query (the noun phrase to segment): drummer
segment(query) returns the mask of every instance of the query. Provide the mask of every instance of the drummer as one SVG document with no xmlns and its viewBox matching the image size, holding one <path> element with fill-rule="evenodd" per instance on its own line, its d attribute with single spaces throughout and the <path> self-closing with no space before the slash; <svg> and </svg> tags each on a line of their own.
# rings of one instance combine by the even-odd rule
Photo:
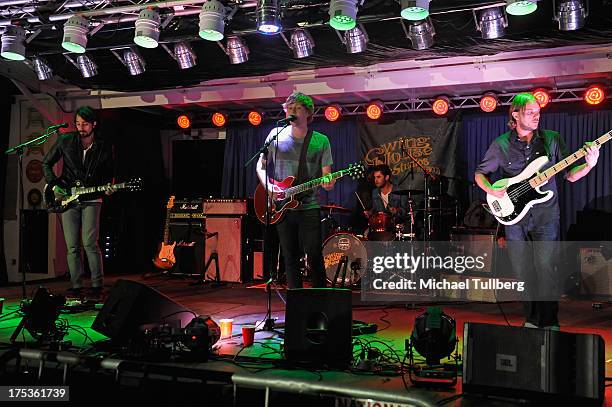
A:
<svg viewBox="0 0 612 407">
<path fill-rule="evenodd" d="M 406 219 L 406 209 L 408 205 L 408 197 L 405 195 L 396 195 L 391 193 L 395 187 L 390 181 L 391 171 L 388 165 L 381 164 L 374 167 L 372 174 L 374 183 L 376 187 L 372 192 L 372 202 L 373 206 L 371 210 L 365 210 L 364 215 L 369 218 L 375 213 L 382 212 L 392 215 L 394 224 L 403 223 Z"/>
</svg>

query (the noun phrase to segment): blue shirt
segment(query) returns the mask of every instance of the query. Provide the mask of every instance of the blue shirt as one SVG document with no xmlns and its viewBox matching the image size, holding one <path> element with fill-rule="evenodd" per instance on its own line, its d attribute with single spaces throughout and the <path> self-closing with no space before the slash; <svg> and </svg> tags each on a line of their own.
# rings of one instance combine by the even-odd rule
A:
<svg viewBox="0 0 612 407">
<path fill-rule="evenodd" d="M 388 196 L 388 203 L 390 207 L 398 208 L 398 211 L 395 217 L 396 222 L 402 222 L 406 220 L 406 216 L 408 204 L 408 197 L 404 195 L 396 195 L 392 193 L 396 189 L 394 185 L 391 191 Z M 372 202 L 373 206 L 372 208 L 373 212 L 388 212 L 386 209 L 379 190 L 380 189 L 376 188 L 372 192 Z"/>
</svg>

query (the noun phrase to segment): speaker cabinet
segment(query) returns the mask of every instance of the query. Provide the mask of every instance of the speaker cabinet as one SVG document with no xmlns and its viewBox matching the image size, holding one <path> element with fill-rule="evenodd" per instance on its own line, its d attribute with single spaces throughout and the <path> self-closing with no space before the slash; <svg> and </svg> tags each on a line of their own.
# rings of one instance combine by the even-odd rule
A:
<svg viewBox="0 0 612 407">
<path fill-rule="evenodd" d="M 561 401 L 574 400 L 580 405 L 591 403 L 601 405 L 604 395 L 604 368 L 605 346 L 601 336 L 592 334 L 577 334 L 539 329 L 472 323 L 466 323 L 464 327 L 463 372 L 463 390 L 467 392 L 491 393 L 513 397 L 542 398 L 557 398 Z"/>
<path fill-rule="evenodd" d="M 232 282 L 251 281 L 252 277 L 247 274 L 245 264 L 246 256 L 243 255 L 243 221 L 242 217 L 217 217 L 207 216 L 206 221 L 206 228 L 208 233 L 217 233 L 217 235 L 206 240 L 206 248 L 205 255 L 207 260 L 213 251 L 217 252 L 219 260 L 220 276 L 221 281 Z M 208 270 L 209 277 L 214 278 L 214 265 L 211 265 Z"/>
<path fill-rule="evenodd" d="M 477 229 L 453 228 L 450 239 L 451 249 L 457 254 L 465 256 L 484 256 L 484 268 L 480 269 L 467 269 L 466 273 L 474 272 L 481 273 L 491 273 L 493 269 L 492 265 L 494 244 L 495 244 L 495 230 Z"/>
<path fill-rule="evenodd" d="M 48 231 L 48 212 L 44 210 L 31 209 L 27 209 L 22 211 L 23 221 L 23 253 L 22 260 L 24 263 L 24 270 L 28 273 L 33 273 L 48 274 L 48 244 L 49 240 Z"/>
<path fill-rule="evenodd" d="M 92 324 L 92 329 L 107 336 L 117 343 L 125 343 L 138 334 L 140 330 L 148 325 L 155 325 L 163 323 L 179 328 L 185 327 L 195 316 L 194 312 L 174 301 L 158 291 L 141 283 L 129 280 L 118 280 L 112 289 L 101 310 Z"/>
<path fill-rule="evenodd" d="M 351 291 L 347 289 L 313 288 L 311 289 L 291 289 L 287 291 L 285 339 L 285 355 L 288 360 L 298 362 L 307 362 L 317 365 L 325 365 L 337 367 L 345 367 L 350 364 L 352 357 L 352 304 Z"/>
<path fill-rule="evenodd" d="M 178 220 L 170 222 L 169 227 L 170 237 L 170 241 L 177 243 L 174 252 L 176 259 L 176 263 L 172 273 L 179 274 L 199 275 L 203 269 L 204 261 L 204 224 L 202 219 L 196 220 Z"/>
</svg>

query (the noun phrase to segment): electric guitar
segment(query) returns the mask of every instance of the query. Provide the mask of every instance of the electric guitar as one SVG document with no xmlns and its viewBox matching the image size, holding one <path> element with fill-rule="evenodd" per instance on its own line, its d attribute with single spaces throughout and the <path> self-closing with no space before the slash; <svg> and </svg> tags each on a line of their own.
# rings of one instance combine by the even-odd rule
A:
<svg viewBox="0 0 612 407">
<path fill-rule="evenodd" d="M 105 191 L 108 187 L 108 185 L 95 186 L 91 187 L 81 187 L 81 182 L 77 181 L 74 187 L 70 188 L 68 196 L 54 191 L 52 187 L 48 184 L 45 185 L 43 195 L 44 204 L 47 211 L 52 212 L 60 213 L 64 212 L 70 208 L 81 203 L 80 199 L 82 195 Z M 118 190 L 125 189 L 129 191 L 137 191 L 142 189 L 142 178 L 133 178 L 128 181 L 123 183 L 112 184 L 110 185 L 113 189 Z"/>
<path fill-rule="evenodd" d="M 169 200 L 166 207 L 167 208 L 165 228 L 164 229 L 164 237 L 163 241 L 160 245 L 159 251 L 157 256 L 153 260 L 154 265 L 158 268 L 163 270 L 167 270 L 173 267 L 176 261 L 174 253 L 174 249 L 176 245 L 176 242 L 169 243 L 169 234 L 170 212 L 174 205 L 175 196 L 170 196 Z"/>
<path fill-rule="evenodd" d="M 492 188 L 503 187 L 504 182 L 507 181 L 507 187 L 504 196 L 499 198 L 487 193 L 487 200 L 490 211 L 501 224 L 512 225 L 518 223 L 528 212 L 533 206 L 550 200 L 554 195 L 553 191 L 541 191 L 540 187 L 545 184 L 559 172 L 586 155 L 585 149 L 580 149 L 541 173 L 537 172 L 549 161 L 546 156 L 539 157 L 530 163 L 521 173 L 514 177 L 500 180 L 494 183 Z M 601 146 L 612 138 L 612 129 L 593 142 L 597 146 Z"/>
<path fill-rule="evenodd" d="M 359 163 L 350 164 L 348 168 L 326 175 L 295 186 L 292 185 L 296 177 L 290 176 L 281 181 L 270 179 L 270 185 L 275 185 L 279 191 L 278 198 L 274 199 L 270 193 L 267 193 L 265 187 L 260 183 L 257 187 L 254 196 L 254 204 L 256 216 L 262 223 L 266 224 L 266 209 L 268 206 L 270 213 L 270 224 L 275 224 L 281 220 L 286 210 L 297 208 L 301 203 L 295 199 L 295 195 L 317 187 L 328 181 L 338 179 L 344 176 L 348 175 L 356 179 L 362 177 L 365 171 L 363 164 Z"/>
</svg>

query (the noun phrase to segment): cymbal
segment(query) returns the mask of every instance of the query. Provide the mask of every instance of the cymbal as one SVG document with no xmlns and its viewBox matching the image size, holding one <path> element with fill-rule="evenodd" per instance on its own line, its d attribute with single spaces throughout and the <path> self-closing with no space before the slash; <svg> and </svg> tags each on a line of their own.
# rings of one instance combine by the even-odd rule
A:
<svg viewBox="0 0 612 407">
<path fill-rule="evenodd" d="M 404 189 L 406 190 L 402 190 L 392 191 L 391 194 L 398 195 L 409 195 L 420 194 L 424 193 L 424 190 L 416 189 Z"/>
<path fill-rule="evenodd" d="M 349 213 L 352 212 L 351 210 L 342 206 L 332 204 L 330 205 L 321 205 L 321 209 L 326 210 L 336 210 L 336 211 Z"/>
</svg>

